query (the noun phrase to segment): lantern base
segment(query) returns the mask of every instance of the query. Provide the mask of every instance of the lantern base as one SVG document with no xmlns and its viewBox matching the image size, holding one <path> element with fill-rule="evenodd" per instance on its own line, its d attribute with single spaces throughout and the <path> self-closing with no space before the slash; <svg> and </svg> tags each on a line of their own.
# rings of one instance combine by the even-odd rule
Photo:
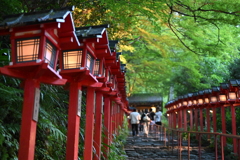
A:
<svg viewBox="0 0 240 160">
<path fill-rule="evenodd" d="M 68 80 L 68 82 L 77 82 L 81 83 L 82 86 L 86 86 L 91 87 L 98 88 L 102 87 L 103 83 L 99 82 L 98 82 L 97 78 L 90 73 L 90 71 L 85 68 L 83 69 L 66 70 L 61 71 L 60 73 L 63 77 L 64 78 Z"/>
<path fill-rule="evenodd" d="M 109 92 L 110 90 L 110 88 L 106 87 L 102 87 L 98 90 L 104 92 Z"/>
<path fill-rule="evenodd" d="M 108 87 L 113 87 L 115 85 L 113 83 L 109 82 L 107 84 Z"/>
<path fill-rule="evenodd" d="M 67 80 L 62 78 L 59 74 L 48 65 L 48 63 L 42 62 L 38 63 L 34 62 L 30 62 L 28 63 L 18 63 L 13 65 L 5 66 L 0 68 L 0 72 L 1 74 L 16 78 L 23 79 L 35 79 L 42 83 L 50 84 L 55 85 L 63 85 L 65 84 Z"/>
<path fill-rule="evenodd" d="M 112 96 L 118 95 L 117 94 L 117 92 L 115 91 L 111 91 L 107 93 L 107 95 Z"/>
<path fill-rule="evenodd" d="M 99 82 L 103 82 L 103 83 L 107 81 L 107 78 L 105 77 L 97 77 L 97 79 Z"/>
</svg>

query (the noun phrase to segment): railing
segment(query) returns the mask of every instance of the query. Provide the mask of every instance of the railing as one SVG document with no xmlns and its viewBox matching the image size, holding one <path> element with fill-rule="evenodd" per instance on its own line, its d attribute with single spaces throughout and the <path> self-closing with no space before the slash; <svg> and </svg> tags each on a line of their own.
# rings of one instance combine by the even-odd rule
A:
<svg viewBox="0 0 240 160">
<path fill-rule="evenodd" d="M 187 141 L 188 145 L 187 148 L 188 156 L 188 160 L 190 160 L 190 147 L 191 141 L 190 136 L 191 134 L 195 134 L 196 138 L 198 141 L 198 159 L 201 160 L 201 151 L 203 147 L 202 144 L 202 138 L 204 134 L 208 137 L 213 137 L 214 139 L 214 146 L 215 160 L 221 159 L 224 160 L 225 156 L 229 156 L 230 155 L 225 155 L 225 151 L 224 147 L 226 147 L 226 139 L 228 138 L 232 139 L 232 146 L 234 142 L 233 139 L 236 139 L 237 141 L 238 150 L 236 151 L 232 151 L 235 155 L 235 159 L 237 156 L 239 160 L 240 158 L 240 136 L 236 135 L 229 134 L 225 134 L 214 132 L 193 131 L 187 131 L 179 129 L 174 129 L 163 126 L 161 126 L 160 129 L 160 133 L 159 138 L 164 141 L 164 146 L 166 146 L 170 151 L 170 145 L 173 153 L 174 147 L 174 140 L 178 140 L 177 141 L 178 159 L 181 160 L 182 158 L 182 143 L 183 139 L 182 134 L 185 133 L 187 134 Z M 156 136 L 158 135 L 156 129 L 155 132 Z"/>
</svg>

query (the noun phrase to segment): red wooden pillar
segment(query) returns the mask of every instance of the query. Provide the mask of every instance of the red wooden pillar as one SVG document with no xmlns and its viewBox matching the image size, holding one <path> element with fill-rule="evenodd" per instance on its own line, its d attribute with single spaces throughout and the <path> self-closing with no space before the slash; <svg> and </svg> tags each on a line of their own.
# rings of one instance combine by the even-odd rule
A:
<svg viewBox="0 0 240 160">
<path fill-rule="evenodd" d="M 109 152 L 109 147 L 108 147 L 110 144 L 110 121 L 111 123 L 110 115 L 111 111 L 110 113 L 110 98 L 107 96 L 105 96 L 104 99 L 104 121 L 105 131 L 104 129 L 105 136 L 103 140 L 104 145 L 105 143 L 104 148 L 104 156 L 106 159 Z"/>
<path fill-rule="evenodd" d="M 121 107 L 122 106 L 118 105 L 118 127 L 117 125 L 118 128 L 122 126 L 122 122 L 123 122 L 121 118 L 122 117 L 121 114 L 122 116 L 121 111 Z"/>
<path fill-rule="evenodd" d="M 198 131 L 198 110 L 197 107 L 194 111 L 194 115 L 195 127 L 196 131 Z"/>
<path fill-rule="evenodd" d="M 103 95 L 100 91 L 96 92 L 96 103 L 95 120 L 94 137 L 94 146 L 96 150 L 96 154 L 94 156 L 94 160 L 100 160 L 101 158 L 101 145 L 102 129 L 102 107 L 103 109 L 102 104 L 103 106 L 102 101 Z"/>
<path fill-rule="evenodd" d="M 168 123 L 170 128 L 174 128 L 173 127 L 172 121 L 173 123 L 172 118 L 172 113 L 168 113 Z"/>
<path fill-rule="evenodd" d="M 116 130 L 118 135 L 119 131 L 118 128 L 119 130 L 119 108 L 118 110 L 119 106 L 117 103 L 116 108 Z"/>
<path fill-rule="evenodd" d="M 190 112 L 190 130 L 194 129 L 193 128 L 193 109 L 191 109 Z"/>
<path fill-rule="evenodd" d="M 116 131 L 118 135 L 119 131 L 118 128 L 119 124 L 119 117 L 118 108 L 118 104 L 116 107 Z"/>
<path fill-rule="evenodd" d="M 225 108 L 222 104 L 221 107 L 221 113 L 222 127 L 222 133 L 226 134 L 226 118 L 225 120 L 226 117 L 225 112 Z M 225 136 L 221 137 L 223 138 L 223 146 L 226 146 L 226 137 Z"/>
<path fill-rule="evenodd" d="M 35 147 L 36 135 L 37 122 L 34 119 L 33 121 L 34 111 L 35 93 L 36 89 L 39 89 L 40 85 L 40 84 L 37 80 L 31 79 L 26 79 L 24 85 L 24 96 L 22 114 L 22 119 L 21 124 L 19 148 L 18 157 L 19 160 L 33 160 L 34 158 Z"/>
<path fill-rule="evenodd" d="M 111 120 L 112 124 L 111 127 L 112 125 L 112 133 L 115 133 L 116 119 L 115 120 L 116 116 L 116 105 L 117 104 L 113 103 L 112 110 L 112 115 L 111 113 L 112 122 Z"/>
<path fill-rule="evenodd" d="M 184 109 L 183 112 L 184 122 L 183 126 L 184 124 L 184 130 L 187 131 L 187 109 Z"/>
<path fill-rule="evenodd" d="M 122 127 L 124 123 L 124 114 L 125 114 L 123 110 L 121 110 L 121 123 Z"/>
<path fill-rule="evenodd" d="M 217 127 L 216 114 L 216 107 L 214 107 L 212 108 L 213 112 L 213 129 L 215 133 L 217 131 Z"/>
<path fill-rule="evenodd" d="M 94 88 L 88 87 L 87 90 L 87 94 L 86 111 L 86 117 L 85 134 L 84 152 L 84 160 L 92 160 L 92 156 L 93 154 L 92 150 L 93 146 L 93 135 L 94 129 L 93 131 L 94 121 L 94 111 L 95 107 L 94 105 L 95 97 L 94 99 L 95 90 Z"/>
<path fill-rule="evenodd" d="M 168 116 L 169 121 L 169 124 L 170 128 L 173 128 L 173 113 L 169 113 L 169 118 Z"/>
<path fill-rule="evenodd" d="M 80 117 L 79 105 L 82 105 L 80 104 L 79 103 L 79 98 L 81 98 L 82 94 L 81 90 L 81 86 L 79 82 L 71 82 L 70 85 L 69 101 L 68 118 L 68 127 L 67 138 L 66 159 L 69 160 L 74 160 L 78 159 L 78 153 L 79 135 Z"/>
<path fill-rule="evenodd" d="M 179 111 L 178 112 L 178 128 L 182 128 L 182 110 L 181 110 Z"/>
<path fill-rule="evenodd" d="M 210 132 L 210 125 L 211 121 L 210 123 L 210 117 L 209 112 L 210 114 L 210 110 L 207 106 L 206 110 L 206 114 L 207 128 L 207 132 Z"/>
<path fill-rule="evenodd" d="M 118 135 L 119 131 L 118 128 L 119 124 L 119 110 L 118 109 L 119 105 L 117 103 L 116 108 L 116 131 Z"/>
<path fill-rule="evenodd" d="M 115 113 L 115 131 L 117 135 L 118 133 L 118 104 L 116 104 Z"/>
<path fill-rule="evenodd" d="M 109 144 L 111 144 L 112 140 L 113 136 L 112 138 L 113 128 L 112 124 L 113 120 L 112 116 L 113 114 L 113 104 L 111 100 L 110 101 L 110 121 L 109 125 L 110 123 L 109 130 L 109 142 L 110 140 Z"/>
<path fill-rule="evenodd" d="M 123 125 L 120 124 L 122 124 L 121 117 L 121 111 L 120 106 L 119 104 L 117 109 L 118 113 L 118 126 L 116 127 L 120 128 L 118 127 Z"/>
<path fill-rule="evenodd" d="M 177 114 L 175 113 L 173 113 L 173 126 L 176 130 L 177 126 L 176 128 L 177 122 L 176 123 L 177 120 Z"/>
<path fill-rule="evenodd" d="M 122 127 L 123 125 L 123 109 L 122 111 L 121 106 L 119 106 L 119 113 L 120 111 L 119 116 L 119 126 Z"/>
<path fill-rule="evenodd" d="M 199 111 L 200 115 L 200 130 L 203 131 L 203 108 L 200 108 L 200 113 Z"/>
<path fill-rule="evenodd" d="M 232 127 L 232 133 L 233 135 L 237 135 L 236 126 L 236 116 L 235 107 L 232 103 L 231 105 L 231 113 Z M 233 147 L 234 153 L 238 154 L 237 153 L 237 139 L 233 139 Z"/>
<path fill-rule="evenodd" d="M 120 114 L 119 117 L 120 115 L 119 120 L 119 124 L 121 128 L 123 125 L 123 112 L 121 108 L 121 106 L 119 106 L 119 110 Z"/>
</svg>

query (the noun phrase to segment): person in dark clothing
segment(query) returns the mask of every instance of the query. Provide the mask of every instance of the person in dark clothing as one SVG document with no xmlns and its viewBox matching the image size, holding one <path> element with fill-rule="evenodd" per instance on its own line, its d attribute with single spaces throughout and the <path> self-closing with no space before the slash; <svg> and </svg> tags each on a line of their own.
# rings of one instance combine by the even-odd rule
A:
<svg viewBox="0 0 240 160">
<path fill-rule="evenodd" d="M 143 123 L 142 118 L 140 121 L 139 130 L 142 134 L 143 131 Z M 142 110 L 140 113 L 141 117 L 144 112 Z"/>
<path fill-rule="evenodd" d="M 149 116 L 151 120 L 150 127 L 149 126 L 149 131 L 153 131 L 154 129 L 154 123 L 155 125 L 154 118 L 155 114 L 152 109 L 150 109 Z"/>
</svg>

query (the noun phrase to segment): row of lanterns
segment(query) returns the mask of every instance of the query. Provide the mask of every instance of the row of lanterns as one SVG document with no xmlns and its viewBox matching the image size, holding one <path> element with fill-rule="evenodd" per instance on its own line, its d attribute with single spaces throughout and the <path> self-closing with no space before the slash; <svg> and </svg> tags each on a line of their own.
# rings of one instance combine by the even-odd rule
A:
<svg viewBox="0 0 240 160">
<path fill-rule="evenodd" d="M 125 80 L 126 65 L 120 63 L 119 57 L 120 53 L 115 52 L 118 41 L 112 41 L 108 40 L 107 31 L 108 25 L 103 25 L 75 28 L 71 13 L 75 7 L 70 7 L 59 10 L 52 10 L 44 12 L 23 14 L 8 16 L 0 23 L 0 36 L 10 35 L 11 45 L 11 62 L 7 65 L 0 67 L 0 74 L 6 75 L 24 80 L 24 98 L 20 136 L 19 156 L 18 160 L 29 159 L 34 159 L 34 153 L 36 133 L 40 94 L 40 83 L 44 83 L 54 85 L 65 85 L 67 81 L 70 85 L 69 89 L 70 93 L 68 123 L 67 144 L 66 159 L 77 159 L 78 155 L 78 142 L 81 105 L 82 91 L 82 86 L 87 87 L 86 122 L 86 130 L 88 131 L 85 135 L 85 140 L 90 143 L 85 143 L 84 159 L 92 159 L 93 138 L 93 134 L 97 134 L 94 130 L 94 118 L 95 106 L 102 107 L 103 95 L 105 96 L 104 109 L 108 108 L 108 113 L 114 110 L 120 114 L 119 109 L 127 113 L 128 103 L 126 99 Z M 110 114 L 105 115 L 104 123 L 109 123 L 105 126 L 111 131 L 110 122 Z M 110 108 L 110 100 L 115 101 L 118 106 L 114 108 Z M 111 135 L 106 138 L 106 144 L 110 146 Z M 98 157 L 100 154 L 100 149 L 101 145 L 99 141 L 98 146 Z M 100 130 L 98 134 L 98 139 L 102 139 Z M 97 103 L 94 102 L 98 99 Z"/>
<path fill-rule="evenodd" d="M 239 99 L 239 94 L 240 80 L 230 80 L 229 83 L 220 83 L 220 86 L 214 86 L 210 89 L 207 89 L 203 90 L 193 93 L 189 93 L 183 96 L 180 96 L 176 99 L 168 102 L 165 106 L 165 109 L 166 107 L 168 112 L 169 112 L 180 109 L 186 107 L 192 107 L 192 106 L 196 107 L 200 107 L 203 105 L 214 105 L 220 103 L 226 104 L 233 103 L 237 102 L 240 98 Z"/>
<path fill-rule="evenodd" d="M 67 21 L 70 21 L 71 16 L 66 16 L 66 22 L 54 24 L 44 23 L 39 26 L 39 22 L 44 21 L 44 18 L 39 19 L 38 23 L 29 27 L 16 27 L 17 22 L 11 21 L 11 17 L 6 19 L 2 22 L 0 24 L 1 35 L 8 34 L 6 28 L 14 27 L 10 30 L 11 36 L 11 44 L 12 48 L 11 53 L 11 61 L 6 69 L 8 70 L 2 69 L 1 73 L 7 75 L 11 69 L 10 77 L 11 76 L 25 79 L 23 71 L 26 73 L 35 70 L 39 67 L 39 65 L 47 64 L 48 70 L 40 76 L 46 77 L 53 76 L 61 79 L 61 75 L 67 73 L 81 70 L 82 71 L 90 70 L 88 72 L 96 77 L 107 77 L 107 81 L 115 88 L 117 85 L 117 77 L 112 74 L 108 62 L 107 64 L 108 58 L 112 58 L 112 54 L 117 54 L 114 60 L 118 63 L 122 73 L 125 73 L 126 69 L 125 64 L 120 64 L 119 59 L 119 55 L 122 53 L 115 53 L 114 49 L 118 41 L 108 41 L 107 35 L 98 35 L 94 35 L 93 32 L 97 34 L 100 28 L 103 33 L 110 26 L 106 25 L 89 27 L 73 28 L 73 25 L 66 25 Z M 67 81 L 59 81 L 55 84 L 61 85 Z M 43 83 L 52 83 L 52 79 L 50 82 L 42 78 Z M 56 18 L 50 12 L 48 16 L 53 16 L 52 18 Z M 28 20 L 24 19 L 26 24 L 28 24 Z M 98 43 L 93 39 L 97 37 Z M 68 12 L 68 13 L 75 8 L 71 8 Z M 101 56 L 101 60 L 97 58 Z M 98 47 L 93 45 L 98 44 Z M 96 52 L 92 51 L 96 49 Z"/>
</svg>

